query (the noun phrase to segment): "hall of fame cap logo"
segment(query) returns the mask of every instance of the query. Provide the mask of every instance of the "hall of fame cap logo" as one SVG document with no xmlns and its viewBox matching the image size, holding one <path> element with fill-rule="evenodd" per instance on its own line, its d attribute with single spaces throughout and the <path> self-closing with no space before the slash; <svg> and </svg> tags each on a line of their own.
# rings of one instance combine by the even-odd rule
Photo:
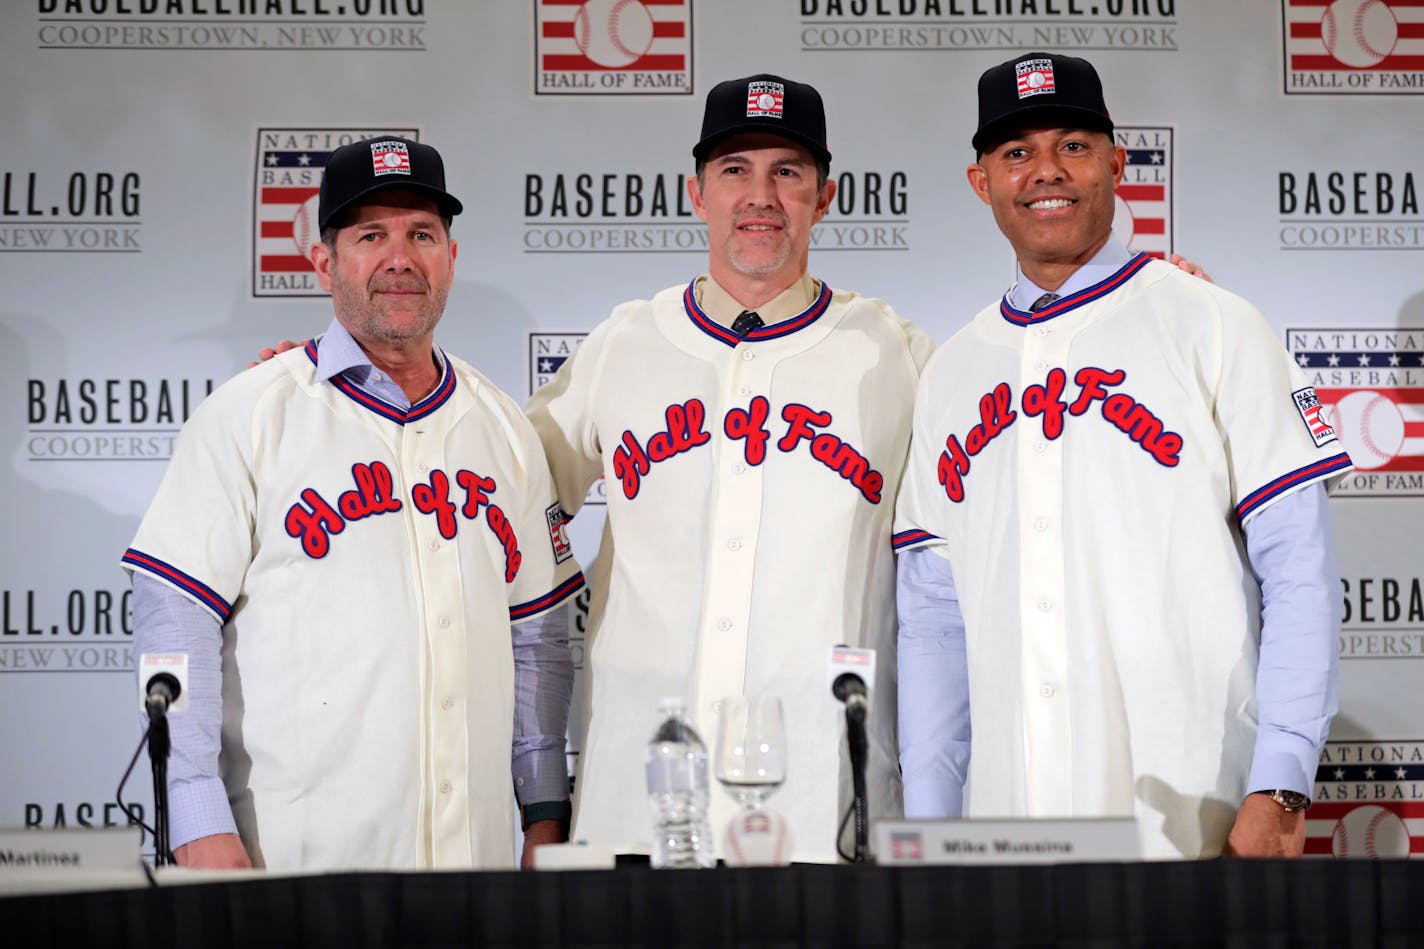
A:
<svg viewBox="0 0 1424 949">
<path fill-rule="evenodd" d="M 1050 59 L 1034 59 L 1016 63 L 1017 89 L 1018 98 L 1023 99 L 1031 96 L 1055 92 L 1054 70 Z"/>
<path fill-rule="evenodd" d="M 1424 853 L 1424 742 L 1407 741 L 1331 742 L 1322 750 L 1310 809 L 1306 811 L 1305 854 L 1340 858 L 1403 859 Z"/>
<path fill-rule="evenodd" d="M 1114 142 L 1127 150 L 1127 162 L 1123 176 L 1116 189 L 1113 234 L 1132 251 L 1145 253 L 1157 259 L 1165 259 L 1173 252 L 1174 216 L 1174 128 L 1165 126 L 1116 126 L 1114 133 Z"/>
<path fill-rule="evenodd" d="M 572 95 L 621 95 L 692 94 L 692 0 L 535 0 L 535 94 Z"/>
<path fill-rule="evenodd" d="M 378 177 L 390 174 L 411 175 L 409 150 L 405 142 L 393 141 L 373 142 L 370 147 L 373 161 L 373 175 Z"/>
<path fill-rule="evenodd" d="M 321 238 L 317 224 L 320 184 L 329 152 L 342 145 L 379 136 L 395 136 L 418 141 L 417 129 L 299 128 L 259 128 L 254 162 L 252 260 L 252 293 L 254 297 L 319 297 L 325 295 L 310 261 L 311 246 Z M 378 153 L 373 145 L 373 160 L 378 175 L 388 168 L 389 152 Z"/>
<path fill-rule="evenodd" d="M 1333 430 L 1356 467 L 1335 489 L 1336 496 L 1424 496 L 1424 328 L 1341 328 L 1286 329 L 1287 347 L 1313 387 L 1319 403 L 1319 419 Z"/>
<path fill-rule="evenodd" d="M 1281 0 L 1286 94 L 1424 94 L 1424 7 L 1415 0 Z"/>
<path fill-rule="evenodd" d="M 768 117 L 779 118 L 783 117 L 784 97 L 784 85 L 778 82 L 768 81 L 755 81 L 748 84 L 746 117 Z"/>
</svg>

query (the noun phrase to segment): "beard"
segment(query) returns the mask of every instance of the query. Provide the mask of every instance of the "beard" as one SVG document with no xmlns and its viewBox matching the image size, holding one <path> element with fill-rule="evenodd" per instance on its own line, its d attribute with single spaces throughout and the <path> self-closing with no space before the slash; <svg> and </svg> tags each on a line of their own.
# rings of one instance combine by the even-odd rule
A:
<svg viewBox="0 0 1424 949">
<path fill-rule="evenodd" d="M 359 341 L 365 339 L 387 343 L 402 343 L 418 339 L 432 333 L 443 313 L 448 293 L 446 289 L 433 287 L 420 275 L 408 274 L 395 277 L 377 273 L 364 288 L 333 279 L 332 294 L 335 307 L 348 331 Z M 420 295 L 393 297 L 383 295 L 395 290 Z"/>
<path fill-rule="evenodd" d="M 746 213 L 742 218 L 770 219 L 781 228 L 773 243 L 770 239 L 751 236 L 759 232 L 743 232 L 737 230 L 740 222 L 734 219 L 732 233 L 727 242 L 728 261 L 737 272 L 749 276 L 766 276 L 777 272 L 783 268 L 791 258 L 794 242 L 789 231 L 789 219 L 782 213 L 766 210 Z M 755 243 L 754 247 L 738 246 L 739 237 L 744 244 Z M 760 232 L 767 235 L 772 232 Z"/>
</svg>

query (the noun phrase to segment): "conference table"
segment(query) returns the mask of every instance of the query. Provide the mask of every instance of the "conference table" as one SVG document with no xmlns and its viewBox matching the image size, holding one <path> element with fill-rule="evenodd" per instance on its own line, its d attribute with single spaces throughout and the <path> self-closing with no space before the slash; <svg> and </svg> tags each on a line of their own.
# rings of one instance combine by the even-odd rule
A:
<svg viewBox="0 0 1424 949">
<path fill-rule="evenodd" d="M 811 866 L 665 871 L 636 866 L 594 871 L 349 873 L 183 881 L 177 876 L 136 888 L 0 896 L 0 947 L 226 947 L 677 946 L 975 946 L 1200 945 L 1262 947 L 1424 946 L 1424 862 L 1308 859 L 1297 861 L 1227 860 L 1007 866 Z"/>
</svg>

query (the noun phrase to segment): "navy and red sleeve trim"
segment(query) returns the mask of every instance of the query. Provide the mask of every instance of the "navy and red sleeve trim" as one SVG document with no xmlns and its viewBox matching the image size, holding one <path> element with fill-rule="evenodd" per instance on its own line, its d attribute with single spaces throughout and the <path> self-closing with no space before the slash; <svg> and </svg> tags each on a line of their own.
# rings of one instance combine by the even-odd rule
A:
<svg viewBox="0 0 1424 949">
<path fill-rule="evenodd" d="M 231 605 L 207 585 L 164 561 L 131 548 L 121 558 L 124 564 L 153 576 L 179 589 L 215 615 L 224 624 L 231 613 Z"/>
<path fill-rule="evenodd" d="M 531 601 L 511 606 L 509 610 L 511 621 L 517 621 L 546 611 L 580 590 L 585 584 L 585 579 L 580 571 L 548 593 Z"/>
<path fill-rule="evenodd" d="M 1303 485 L 1352 467 L 1352 463 L 1347 454 L 1342 452 L 1328 458 L 1292 471 L 1261 487 L 1244 498 L 1236 508 L 1237 519 L 1243 523 L 1253 513 L 1273 500 Z"/>
<path fill-rule="evenodd" d="M 899 551 L 941 539 L 936 535 L 920 529 L 910 529 L 892 535 L 892 547 L 895 551 Z"/>
</svg>

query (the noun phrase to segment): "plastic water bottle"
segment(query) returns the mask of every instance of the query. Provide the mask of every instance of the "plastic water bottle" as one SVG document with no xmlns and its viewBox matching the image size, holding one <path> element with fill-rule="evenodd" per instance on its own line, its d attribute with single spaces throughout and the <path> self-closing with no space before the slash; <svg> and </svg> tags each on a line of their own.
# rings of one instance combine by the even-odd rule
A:
<svg viewBox="0 0 1424 949">
<path fill-rule="evenodd" d="M 680 698 L 667 698 L 658 703 L 663 720 L 649 744 L 646 768 L 647 785 L 653 820 L 653 842 L 650 864 L 655 868 L 710 868 L 716 866 L 708 820 L 708 753 L 706 747 L 688 720 L 685 701 Z"/>
</svg>

